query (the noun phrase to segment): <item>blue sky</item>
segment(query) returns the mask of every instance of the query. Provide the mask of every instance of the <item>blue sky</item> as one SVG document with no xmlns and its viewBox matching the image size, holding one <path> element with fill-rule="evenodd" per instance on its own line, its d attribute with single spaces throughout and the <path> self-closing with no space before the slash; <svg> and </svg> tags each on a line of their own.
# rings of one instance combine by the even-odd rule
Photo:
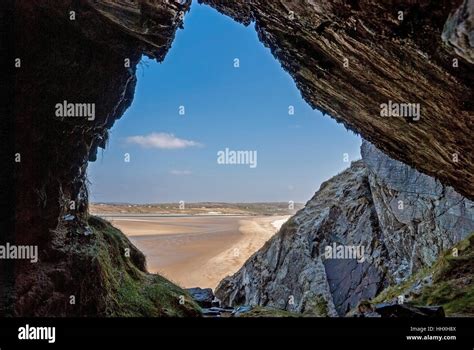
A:
<svg viewBox="0 0 474 350">
<path fill-rule="evenodd" d="M 323 182 L 349 166 L 344 160 L 344 153 L 348 154 L 350 162 L 360 158 L 360 137 L 347 130 L 329 117 L 311 109 L 304 101 L 289 74 L 282 69 L 279 63 L 259 41 L 253 26 L 245 27 L 220 14 L 211 8 L 195 2 L 185 18 L 184 30 L 179 30 L 165 61 L 160 63 L 144 58 L 137 70 L 138 81 L 133 104 L 111 129 L 109 145 L 88 168 L 91 201 L 101 202 L 157 203 L 168 202 L 224 201 L 231 202 L 280 201 L 306 202 Z M 217 152 L 227 149 L 257 152 L 257 166 L 253 168 L 244 164 L 217 164 Z M 294 106 L 294 115 L 289 115 L 289 106 Z M 126 152 L 130 155 L 129 162 L 124 161 Z M 235 67 L 235 58 L 239 59 L 239 67 Z M 184 106 L 184 115 L 180 114 L 180 106 Z"/>
</svg>

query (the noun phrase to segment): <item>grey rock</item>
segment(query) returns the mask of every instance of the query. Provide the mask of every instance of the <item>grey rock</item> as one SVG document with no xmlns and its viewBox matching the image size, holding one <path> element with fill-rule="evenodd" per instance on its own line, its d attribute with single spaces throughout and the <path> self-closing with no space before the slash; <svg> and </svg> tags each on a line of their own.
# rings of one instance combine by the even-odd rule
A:
<svg viewBox="0 0 474 350">
<path fill-rule="evenodd" d="M 452 189 L 396 160 L 390 158 L 369 143 L 364 141 L 361 149 L 362 160 L 355 162 L 346 170 L 324 183 L 304 208 L 299 211 L 256 253 L 251 257 L 237 273 L 222 280 L 215 292 L 224 305 L 257 305 L 273 307 L 315 316 L 333 316 L 344 315 L 354 308 L 361 300 L 371 300 L 386 287 L 403 282 L 422 267 L 431 266 L 441 252 L 451 247 L 474 230 L 474 207 L 472 202 L 464 198 Z M 327 248 L 333 246 L 346 248 L 357 247 L 364 250 L 363 259 L 356 259 L 352 256 L 338 257 L 327 253 Z M 413 294 L 421 287 L 413 286 Z"/>
<path fill-rule="evenodd" d="M 252 306 L 244 305 L 236 308 L 232 313 L 232 314 L 234 317 L 238 317 L 242 314 L 248 312 L 250 312 L 253 308 Z"/>
<path fill-rule="evenodd" d="M 440 306 L 421 307 L 405 304 L 376 304 L 375 307 L 375 313 L 379 314 L 383 317 L 402 317 L 407 318 L 430 317 L 445 317 L 444 309 Z"/>
<path fill-rule="evenodd" d="M 202 311 L 202 315 L 205 317 L 219 317 L 223 316 L 224 317 L 228 317 L 235 316 L 235 309 L 233 308 L 227 307 L 223 308 L 219 307 L 211 307 L 209 308 L 203 308 Z"/>
<path fill-rule="evenodd" d="M 73 221 L 77 218 L 75 216 L 71 214 L 68 214 L 63 216 L 63 220 L 67 222 L 72 221 Z"/>
<path fill-rule="evenodd" d="M 211 288 L 207 288 L 203 289 L 198 287 L 194 288 L 192 288 L 186 289 L 191 296 L 201 307 L 205 308 L 209 308 L 214 307 L 213 302 L 215 298 L 214 294 Z"/>
<path fill-rule="evenodd" d="M 222 314 L 221 313 L 219 310 L 215 310 L 204 308 L 202 310 L 202 315 L 205 317 L 218 317 Z"/>
<path fill-rule="evenodd" d="M 363 160 L 370 172 L 369 181 L 374 205 L 387 250 L 386 267 L 394 282 L 401 282 L 424 266 L 430 266 L 441 252 L 452 247 L 455 243 L 464 238 L 474 230 L 474 203 L 466 199 L 451 188 L 443 185 L 432 177 L 420 173 L 414 169 L 402 163 L 389 158 L 370 143 L 364 141 L 361 148 Z"/>
<path fill-rule="evenodd" d="M 93 234 L 93 230 L 89 227 L 91 226 L 86 226 L 84 230 L 84 235 L 87 236 L 91 235 Z"/>
<path fill-rule="evenodd" d="M 219 307 L 217 308 L 221 307 L 221 301 L 215 297 L 214 298 L 212 301 L 212 307 Z"/>
<path fill-rule="evenodd" d="M 227 308 L 216 307 L 212 307 L 208 310 L 212 311 L 216 311 L 220 313 L 232 313 L 236 310 L 234 308 L 226 307 Z"/>
<path fill-rule="evenodd" d="M 449 17 L 444 27 L 442 35 L 442 39 L 448 46 L 452 47 L 457 54 L 465 59 L 474 65 L 474 0 L 465 0 Z"/>
</svg>

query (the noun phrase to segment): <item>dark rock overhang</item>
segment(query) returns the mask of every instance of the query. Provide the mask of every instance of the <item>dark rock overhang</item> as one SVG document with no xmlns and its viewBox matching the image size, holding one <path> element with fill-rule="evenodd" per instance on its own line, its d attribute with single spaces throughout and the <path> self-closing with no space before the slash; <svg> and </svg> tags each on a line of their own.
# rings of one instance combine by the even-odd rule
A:
<svg viewBox="0 0 474 350">
<path fill-rule="evenodd" d="M 57 280 L 57 265 L 70 272 L 69 258 L 59 251 L 70 242 L 59 229 L 66 214 L 73 214 L 77 221 L 77 230 L 87 229 L 87 190 L 86 171 L 88 160 L 95 160 L 97 148 L 106 146 L 109 129 L 131 104 L 136 83 L 135 70 L 142 54 L 163 60 L 190 5 L 190 0 L 60 0 L 56 1 L 30 0 L 4 1 L 1 8 L 11 5 L 10 11 L 0 13 L 2 27 L 14 37 L 7 42 L 11 74 L 6 77 L 10 93 L 2 133 L 12 143 L 1 151 L 10 193 L 3 202 L 7 207 L 2 217 L 2 235 L 0 241 L 39 245 L 40 263 L 33 266 L 26 263 L 0 261 L 0 314 L 34 315 L 47 314 L 52 291 L 57 301 L 67 297 L 72 286 Z M 206 0 L 208 4 L 246 24 L 255 21 L 259 36 L 290 73 L 309 104 L 326 112 L 350 129 L 356 131 L 393 157 L 452 186 L 467 197 L 474 198 L 472 137 L 473 133 L 472 65 L 442 44 L 441 34 L 448 15 L 460 5 L 461 1 L 400 1 L 396 4 L 389 2 L 367 1 L 313 1 L 228 1 Z M 419 121 L 410 122 L 402 118 L 378 118 L 380 104 L 390 101 L 421 103 L 422 113 Z M 96 118 L 92 120 L 55 117 L 54 106 L 64 101 L 96 104 Z M 393 6 L 399 6 L 405 15 L 405 21 L 397 22 Z M 12 156 L 21 155 L 21 162 L 11 162 Z M 349 70 L 342 65 L 344 57 L 349 59 Z M 452 67 L 453 58 L 459 58 L 458 67 Z M 458 162 L 453 162 L 453 154 L 458 154 Z M 70 311 L 54 309 L 60 314 Z"/>
<path fill-rule="evenodd" d="M 364 0 L 349 1 L 327 0 L 320 1 L 212 0 L 198 0 L 246 25 L 254 22 L 260 39 L 293 77 L 304 99 L 313 107 L 327 113 L 346 127 L 358 133 L 392 157 L 405 163 L 452 186 L 467 197 L 474 199 L 474 152 L 472 139 L 474 134 L 474 69 L 468 60 L 474 56 L 473 43 L 468 41 L 474 30 L 474 0 L 414 1 L 410 0 L 390 1 Z M 390 101 L 397 103 L 420 103 L 421 119 L 411 118 L 380 117 L 381 105 Z"/>
</svg>

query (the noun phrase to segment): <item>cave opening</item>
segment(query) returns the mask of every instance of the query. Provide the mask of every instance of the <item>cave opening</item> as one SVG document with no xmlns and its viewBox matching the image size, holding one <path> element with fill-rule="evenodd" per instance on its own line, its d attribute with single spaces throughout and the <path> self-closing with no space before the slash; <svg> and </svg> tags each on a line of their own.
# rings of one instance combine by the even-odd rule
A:
<svg viewBox="0 0 474 350">
<path fill-rule="evenodd" d="M 161 274 L 183 287 L 215 287 L 224 277 L 237 271 L 248 258 L 266 242 L 285 221 L 309 200 L 322 183 L 343 170 L 360 157 L 360 137 L 308 105 L 303 99 L 293 80 L 267 48 L 261 44 L 253 27 L 245 27 L 207 6 L 194 4 L 184 20 L 185 30 L 178 31 L 164 62 L 160 63 L 143 56 L 137 68 L 138 79 L 133 103 L 111 129 L 108 146 L 88 168 L 91 213 L 105 218 L 124 232 L 146 256 L 149 272 Z"/>
<path fill-rule="evenodd" d="M 200 0 L 242 24 L 255 23 L 255 30 L 235 24 L 214 12 L 215 18 L 197 16 L 204 8 L 197 5 L 185 16 L 192 1 L 73 1 L 39 2 L 18 0 L 6 20 L 12 36 L 11 79 L 3 86 L 10 92 L 9 120 L 3 172 L 7 180 L 6 223 L 0 246 L 13 242 L 22 247 L 37 247 L 38 259 L 0 260 L 3 282 L 0 292 L 0 314 L 26 316 L 201 316 L 202 312 L 185 290 L 146 270 L 144 256 L 123 233 L 96 216 L 90 216 L 86 174 L 88 160 L 93 161 L 89 173 L 92 213 L 110 218 L 117 226 L 135 224 L 133 238 L 163 249 L 156 255 L 170 265 L 185 256 L 192 262 L 183 268 L 186 276 L 218 275 L 209 266 L 226 268 L 243 255 L 222 237 L 238 240 L 244 235 L 239 226 L 256 231 L 255 217 L 268 218 L 267 227 L 273 226 L 275 211 L 304 202 L 321 185 L 319 190 L 273 239 L 249 259 L 235 275 L 222 280 L 214 294 L 226 305 L 260 305 L 319 316 L 341 316 L 364 300 L 376 299 L 398 309 L 390 288 L 414 277 L 429 298 L 443 295 L 445 280 L 455 292 L 451 300 L 436 299 L 450 315 L 472 314 L 471 285 L 472 238 L 465 240 L 474 230 L 472 172 L 472 49 L 462 37 L 472 31 L 471 8 L 464 5 L 456 9 L 452 1 L 421 6 L 406 3 L 404 21 L 397 19 L 392 3 L 356 7 L 335 1 L 295 2 Z M 446 260 L 444 252 L 467 262 L 437 273 L 439 283 L 416 273 Z M 358 140 L 302 102 L 294 83 L 310 106 L 326 111 L 334 119 L 363 136 L 360 161 L 350 162 L 358 157 Z M 324 254 L 324 247 L 364 248 L 361 263 Z M 391 101 L 417 108 L 383 118 L 380 106 Z M 196 256 L 196 252 L 224 251 L 230 253 L 222 259 Z M 125 212 L 104 212 L 110 201 Z M 143 54 L 165 63 L 160 65 L 145 59 L 136 67 Z M 182 286 L 212 285 L 193 280 Z M 148 225 L 160 218 L 161 231 Z M 186 30 L 174 35 L 185 17 Z M 97 158 L 97 150 L 108 143 L 108 149 Z M 150 253 L 142 247 L 154 272 Z M 282 71 L 270 52 L 291 76 Z M 138 79 L 135 103 L 130 108 Z M 226 220 L 238 221 L 231 228 Z"/>
</svg>

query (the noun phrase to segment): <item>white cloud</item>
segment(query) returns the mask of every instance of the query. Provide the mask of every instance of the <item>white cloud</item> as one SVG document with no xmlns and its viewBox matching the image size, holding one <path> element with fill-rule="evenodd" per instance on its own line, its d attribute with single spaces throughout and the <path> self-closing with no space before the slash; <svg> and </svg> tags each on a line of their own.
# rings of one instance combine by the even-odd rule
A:
<svg viewBox="0 0 474 350">
<path fill-rule="evenodd" d="M 191 171 L 187 170 L 172 170 L 171 169 L 170 174 L 179 176 L 184 175 L 191 175 L 192 173 Z"/>
<path fill-rule="evenodd" d="M 190 147 L 197 147 L 202 145 L 195 141 L 177 138 L 174 134 L 166 133 L 152 133 L 148 135 L 143 135 L 131 136 L 126 139 L 127 143 L 137 144 L 145 148 L 172 149 L 182 149 Z"/>
</svg>

